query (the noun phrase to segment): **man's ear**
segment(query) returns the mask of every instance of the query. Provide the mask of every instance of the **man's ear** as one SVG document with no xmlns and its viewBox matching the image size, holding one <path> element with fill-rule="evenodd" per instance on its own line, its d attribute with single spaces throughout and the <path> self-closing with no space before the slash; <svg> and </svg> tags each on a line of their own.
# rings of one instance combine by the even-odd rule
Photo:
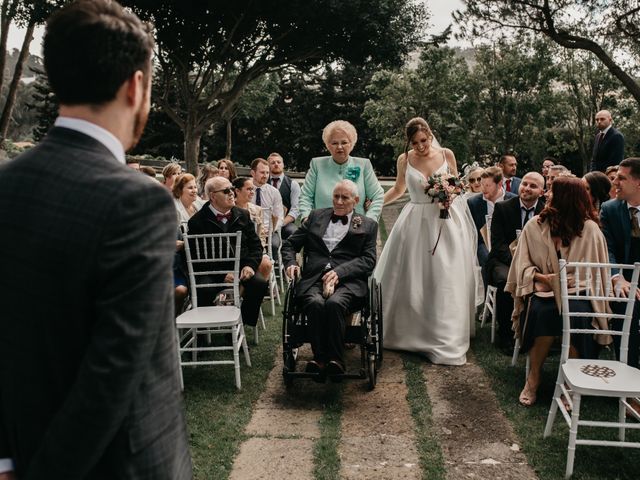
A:
<svg viewBox="0 0 640 480">
<path fill-rule="evenodd" d="M 146 79 L 144 73 L 140 70 L 135 71 L 126 82 L 126 98 L 128 105 L 135 106 L 133 105 L 138 105 L 143 101 L 146 84 Z"/>
<path fill-rule="evenodd" d="M 357 194 L 354 198 L 356 204 L 358 204 L 360 200 L 360 196 L 358 195 Z"/>
</svg>

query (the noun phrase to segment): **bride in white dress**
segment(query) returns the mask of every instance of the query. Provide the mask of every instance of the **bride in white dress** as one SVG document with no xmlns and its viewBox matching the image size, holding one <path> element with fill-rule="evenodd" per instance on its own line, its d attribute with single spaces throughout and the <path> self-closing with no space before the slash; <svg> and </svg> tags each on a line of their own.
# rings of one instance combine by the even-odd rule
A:
<svg viewBox="0 0 640 480">
<path fill-rule="evenodd" d="M 440 208 L 424 192 L 428 177 L 437 173 L 458 174 L 453 151 L 437 146 L 427 122 L 419 117 L 409 121 L 405 129 L 407 140 L 405 151 L 397 160 L 397 176 L 395 184 L 384 196 L 385 205 L 400 197 L 408 187 L 411 200 L 402 210 L 387 240 L 375 271 L 375 277 L 382 284 L 384 343 L 385 348 L 409 351 L 426 355 L 434 364 L 461 365 L 466 363 L 466 353 L 469 347 L 470 329 L 474 322 L 476 283 L 474 268 L 476 261 L 476 230 L 465 200 L 460 196 L 454 199 L 449 209 L 450 219 L 439 219 Z"/>
</svg>

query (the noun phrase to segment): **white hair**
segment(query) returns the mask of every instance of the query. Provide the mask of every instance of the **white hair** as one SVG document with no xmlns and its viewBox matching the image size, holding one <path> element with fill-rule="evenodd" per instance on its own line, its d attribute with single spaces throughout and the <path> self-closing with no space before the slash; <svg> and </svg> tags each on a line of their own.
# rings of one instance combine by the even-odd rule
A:
<svg viewBox="0 0 640 480">
<path fill-rule="evenodd" d="M 357 142 L 357 130 L 350 122 L 342 120 L 335 120 L 326 125 L 323 130 L 322 135 L 322 139 L 326 146 L 328 147 L 329 138 L 335 130 L 343 130 L 346 134 L 350 141 L 353 148 Z"/>
<path fill-rule="evenodd" d="M 343 179 L 336 184 L 333 190 L 334 193 L 339 187 L 343 187 L 347 189 L 351 194 L 353 198 L 354 198 L 359 196 L 359 190 L 357 185 L 352 181 L 348 179 Z"/>
</svg>

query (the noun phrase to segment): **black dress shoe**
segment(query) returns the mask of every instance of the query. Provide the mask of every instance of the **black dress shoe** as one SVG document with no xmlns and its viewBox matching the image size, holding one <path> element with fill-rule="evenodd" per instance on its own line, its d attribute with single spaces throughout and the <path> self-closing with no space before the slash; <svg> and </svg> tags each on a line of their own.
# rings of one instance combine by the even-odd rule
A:
<svg viewBox="0 0 640 480">
<path fill-rule="evenodd" d="M 326 368 L 326 372 L 332 382 L 338 382 L 342 381 L 341 375 L 345 373 L 344 367 L 337 361 L 330 361 Z"/>
<path fill-rule="evenodd" d="M 323 364 L 317 361 L 313 360 L 306 363 L 305 372 L 307 373 L 316 374 L 312 378 L 314 382 L 320 383 L 324 383 L 326 379 L 325 368 Z"/>
</svg>

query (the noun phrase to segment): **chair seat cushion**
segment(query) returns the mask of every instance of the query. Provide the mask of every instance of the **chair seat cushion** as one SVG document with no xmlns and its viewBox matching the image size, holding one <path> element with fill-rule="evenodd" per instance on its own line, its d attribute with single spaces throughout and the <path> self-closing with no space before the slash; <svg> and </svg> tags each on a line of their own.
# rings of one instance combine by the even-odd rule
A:
<svg viewBox="0 0 640 480">
<path fill-rule="evenodd" d="M 561 366 L 566 381 L 573 390 L 581 394 L 599 396 L 640 396 L 640 370 L 617 361 L 596 359 L 570 359 Z"/>
<path fill-rule="evenodd" d="M 178 328 L 195 328 L 211 326 L 218 327 L 222 327 L 235 325 L 241 321 L 241 313 L 240 308 L 233 306 L 208 306 L 206 307 L 198 307 L 187 311 L 176 318 L 176 324 Z"/>
</svg>

